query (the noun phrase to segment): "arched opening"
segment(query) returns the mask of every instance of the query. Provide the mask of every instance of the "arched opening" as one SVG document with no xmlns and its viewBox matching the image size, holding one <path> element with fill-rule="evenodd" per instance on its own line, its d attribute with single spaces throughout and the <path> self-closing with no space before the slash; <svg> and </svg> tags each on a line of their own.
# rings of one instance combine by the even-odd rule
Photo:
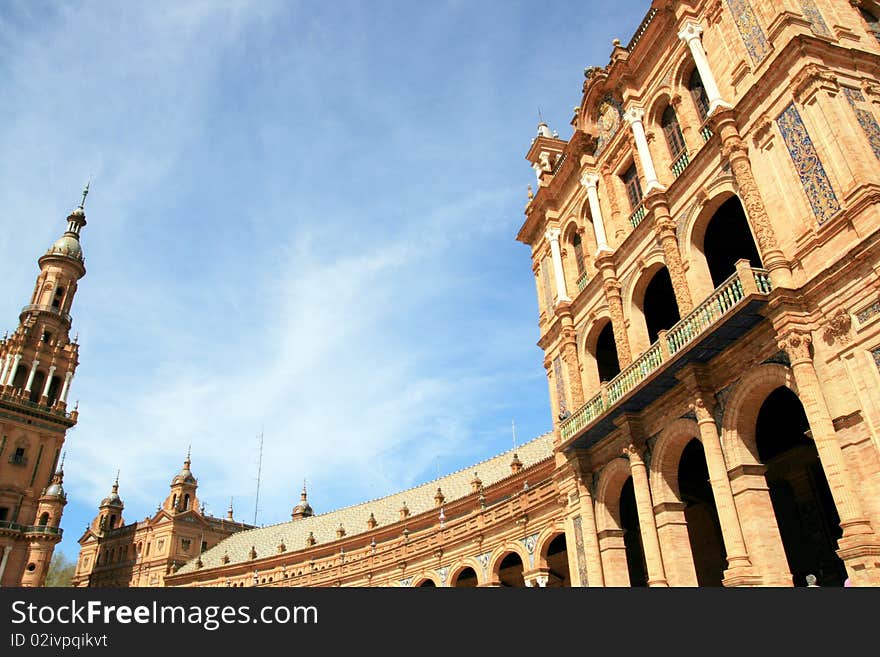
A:
<svg viewBox="0 0 880 657">
<path fill-rule="evenodd" d="M 436 584 L 430 579 L 426 579 L 417 586 L 420 587 L 436 587 Z"/>
<path fill-rule="evenodd" d="M 47 526 L 49 522 L 49 512 L 45 512 L 40 515 L 40 517 L 38 523 L 41 526 Z"/>
<path fill-rule="evenodd" d="M 755 430 L 756 442 L 759 458 L 766 468 L 765 475 L 784 550 L 795 586 L 805 586 L 807 574 L 814 574 L 821 586 L 842 586 L 847 574 L 843 563 L 835 552 L 838 540 L 842 534 L 836 509 L 815 445 L 807 435 L 809 426 L 803 406 L 797 396 L 788 387 L 778 387 L 766 397 L 758 413 Z"/>
<path fill-rule="evenodd" d="M 29 400 L 35 403 L 39 401 L 42 395 L 43 389 L 45 386 L 46 374 L 43 372 L 38 370 L 34 376 L 31 389 L 29 396 Z"/>
<path fill-rule="evenodd" d="M 620 523 L 624 532 L 623 536 L 630 583 L 634 587 L 647 587 L 647 571 L 634 492 L 633 481 L 630 476 L 622 487 L 620 499 Z"/>
<path fill-rule="evenodd" d="M 674 173 L 676 161 L 685 152 L 685 144 L 684 139 L 676 113 L 672 105 L 667 105 L 661 117 L 661 125 L 669 150 Z"/>
<path fill-rule="evenodd" d="M 27 379 L 29 370 L 26 366 L 19 365 L 16 370 L 12 383 L 13 388 L 19 389 L 23 388 L 26 384 Z"/>
<path fill-rule="evenodd" d="M 48 398 L 48 405 L 53 405 L 56 401 L 58 397 L 59 392 L 61 385 L 61 381 L 60 377 L 53 376 L 51 382 L 49 386 L 47 398 Z"/>
<path fill-rule="evenodd" d="M 567 546 L 566 539 L 564 534 L 560 534 L 552 540 L 547 549 L 546 557 L 548 569 L 549 569 L 547 587 L 570 587 L 571 585 L 568 561 Z"/>
<path fill-rule="evenodd" d="M 172 500 L 172 509 L 177 510 L 178 504 L 178 495 L 174 493 Z"/>
<path fill-rule="evenodd" d="M 859 12 L 861 16 L 866 23 L 868 29 L 879 42 L 880 40 L 880 20 L 873 14 L 869 11 L 859 6 Z"/>
<path fill-rule="evenodd" d="M 116 522 L 116 518 L 115 514 L 110 516 L 109 521 L 109 525 L 108 529 L 113 529 L 115 526 Z"/>
<path fill-rule="evenodd" d="M 190 496 L 189 494 L 185 494 L 183 502 L 183 510 L 189 510 L 190 506 Z"/>
<path fill-rule="evenodd" d="M 477 587 L 478 585 L 477 573 L 470 567 L 465 567 L 458 575 L 455 581 L 454 587 L 461 588 L 466 588 Z"/>
<path fill-rule="evenodd" d="M 699 117 L 702 123 L 705 123 L 708 117 L 709 103 L 707 95 L 702 81 L 696 66 L 692 71 L 688 83 L 688 87 Z"/>
<path fill-rule="evenodd" d="M 517 553 L 513 552 L 506 555 L 499 565 L 498 572 L 498 578 L 502 587 L 518 587 L 522 588 L 525 586 L 523 574 L 524 566 L 520 557 Z"/>
<path fill-rule="evenodd" d="M 678 481 L 680 497 L 685 506 L 684 512 L 697 580 L 699 586 L 721 586 L 726 563 L 726 554 L 713 492 L 711 488 L 704 450 L 701 442 L 693 438 L 685 447 L 680 458 L 678 470 Z"/>
<path fill-rule="evenodd" d="M 668 329 L 675 325 L 680 319 L 679 312 L 671 279 L 667 267 L 661 267 L 654 275 L 645 289 L 643 305 L 643 310 L 649 338 L 649 343 L 654 343 L 658 338 L 658 331 Z"/>
<path fill-rule="evenodd" d="M 638 207 L 642 200 L 642 189 L 634 161 L 620 176 L 625 188 L 630 207 L 630 210 L 634 210 Z"/>
<path fill-rule="evenodd" d="M 582 241 L 579 231 L 574 231 L 571 240 L 572 248 L 577 269 L 578 279 L 585 271 L 585 264 Z"/>
<path fill-rule="evenodd" d="M 739 198 L 734 196 L 728 199 L 715 211 L 706 228 L 703 240 L 703 250 L 715 289 L 735 272 L 735 263 L 741 259 L 749 260 L 752 267 L 759 268 L 763 266 L 743 208 Z"/>
<path fill-rule="evenodd" d="M 62 300 L 63 300 L 64 288 L 57 287 L 51 304 L 54 309 L 60 309 Z"/>
<path fill-rule="evenodd" d="M 595 356 L 598 369 L 600 382 L 612 380 L 621 370 L 618 357 L 615 339 L 611 322 L 608 320 L 596 339 Z"/>
</svg>

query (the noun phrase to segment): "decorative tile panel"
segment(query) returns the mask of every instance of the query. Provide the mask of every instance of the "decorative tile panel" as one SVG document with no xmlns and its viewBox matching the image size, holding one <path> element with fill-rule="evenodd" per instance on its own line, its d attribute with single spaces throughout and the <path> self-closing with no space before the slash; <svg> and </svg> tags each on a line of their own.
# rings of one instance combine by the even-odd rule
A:
<svg viewBox="0 0 880 657">
<path fill-rule="evenodd" d="M 534 534 L 519 540 L 527 550 L 529 557 L 529 567 L 534 569 L 534 554 L 537 541 L 538 534 Z"/>
<path fill-rule="evenodd" d="M 846 97 L 856 115 L 857 120 L 865 134 L 869 142 L 876 157 L 880 158 L 880 126 L 872 113 L 863 106 L 866 102 L 864 96 L 860 90 L 846 87 L 842 87 Z"/>
<path fill-rule="evenodd" d="M 449 567 L 444 567 L 437 569 L 437 573 L 442 586 L 446 586 L 447 579 L 449 571 Z"/>
<path fill-rule="evenodd" d="M 823 18 L 821 13 L 815 4 L 814 0 L 800 0 L 802 10 L 806 18 L 810 21 L 813 32 L 831 38 L 833 36 Z"/>
<path fill-rule="evenodd" d="M 579 579 L 582 587 L 588 587 L 588 578 L 586 568 L 586 564 L 582 526 L 582 519 L 580 515 L 576 515 L 573 520 L 575 537 L 577 563 L 578 567 Z"/>
<path fill-rule="evenodd" d="M 808 199 L 820 225 L 837 213 L 841 207 L 796 106 L 792 103 L 780 114 L 776 121 Z"/>
<path fill-rule="evenodd" d="M 541 266 L 541 272 L 544 294 L 544 305 L 549 320 L 552 316 L 553 312 L 553 296 L 551 286 L 550 274 L 551 260 L 549 255 L 543 258 Z"/>
<path fill-rule="evenodd" d="M 860 325 L 862 325 L 872 317 L 880 314 L 880 301 L 875 301 L 874 303 L 860 311 L 856 315 Z"/>
<path fill-rule="evenodd" d="M 477 560 L 481 565 L 483 570 L 484 578 L 488 576 L 488 571 L 487 571 L 491 553 L 487 552 L 477 556 Z"/>
<path fill-rule="evenodd" d="M 410 587 L 412 586 L 413 578 L 411 577 L 399 580 L 400 585 L 404 587 Z"/>
<path fill-rule="evenodd" d="M 560 356 L 556 356 L 553 361 L 554 377 L 556 385 L 556 392 L 559 405 L 559 412 L 564 413 L 567 409 L 567 405 L 562 370 L 561 360 Z"/>
<path fill-rule="evenodd" d="M 770 51 L 770 46 L 754 12 L 748 0 L 726 0 L 745 46 L 754 64 L 760 63 Z"/>
</svg>

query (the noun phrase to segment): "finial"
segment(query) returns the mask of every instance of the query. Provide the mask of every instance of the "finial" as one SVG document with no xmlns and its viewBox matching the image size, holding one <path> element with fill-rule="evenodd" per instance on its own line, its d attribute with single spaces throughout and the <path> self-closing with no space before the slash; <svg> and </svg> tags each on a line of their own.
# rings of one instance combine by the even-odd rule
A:
<svg viewBox="0 0 880 657">
<path fill-rule="evenodd" d="M 543 117 L 542 114 L 540 107 L 538 107 L 539 123 L 544 123 Z"/>
<path fill-rule="evenodd" d="M 72 410 L 77 411 L 78 409 L 79 400 L 76 400 L 75 402 L 74 409 Z"/>
<path fill-rule="evenodd" d="M 90 183 L 91 175 L 82 193 L 82 198 L 81 202 L 79 206 L 82 209 L 84 209 L 84 205 L 86 201 L 86 198 L 89 192 Z"/>
<path fill-rule="evenodd" d="M 66 456 L 66 452 L 65 450 L 62 454 L 57 471 L 55 471 L 59 474 L 63 474 L 63 468 Z M 117 477 L 118 479 L 118 474 Z"/>
<path fill-rule="evenodd" d="M 534 198 L 534 194 L 532 188 L 533 187 L 529 184 L 527 187 L 527 195 L 530 201 Z"/>
<path fill-rule="evenodd" d="M 227 519 L 232 520 L 233 520 L 233 499 L 231 496 L 227 514 Z"/>
<path fill-rule="evenodd" d="M 185 463 L 190 463 L 191 461 L 191 443 L 188 447 Z"/>
<path fill-rule="evenodd" d="M 118 492 L 120 471 L 118 468 L 115 480 L 113 486 L 113 492 Z"/>
</svg>

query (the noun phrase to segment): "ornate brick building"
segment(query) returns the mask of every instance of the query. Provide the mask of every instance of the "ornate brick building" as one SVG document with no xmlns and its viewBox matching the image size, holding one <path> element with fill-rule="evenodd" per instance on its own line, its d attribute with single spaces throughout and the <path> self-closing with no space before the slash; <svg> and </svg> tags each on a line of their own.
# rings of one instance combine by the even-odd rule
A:
<svg viewBox="0 0 880 657">
<path fill-rule="evenodd" d="M 822 0 L 655 0 L 627 46 L 615 40 L 607 66 L 588 68 L 568 141 L 542 124 L 526 155 L 537 177 L 517 239 L 530 247 L 539 303 L 539 325 L 552 406 L 553 431 L 515 450 L 402 493 L 322 515 L 294 513 L 290 522 L 237 533 L 191 560 L 164 583 L 174 586 L 792 586 L 814 573 L 822 586 L 880 585 L 880 186 L 877 174 L 880 151 L 880 35 L 878 3 Z"/>
<path fill-rule="evenodd" d="M 66 501 L 60 457 L 67 430 L 76 424 L 78 411 L 67 411 L 67 400 L 72 379 L 78 363 L 78 343 L 70 340 L 71 310 L 78 282 L 86 274 L 79 234 L 86 223 L 83 205 L 88 191 L 86 187 L 82 202 L 68 217 L 67 230 L 39 260 L 40 271 L 29 304 L 22 309 L 17 330 L 0 341 L 0 586 L 42 586 L 55 546 L 61 539 L 60 521 Z"/>
<path fill-rule="evenodd" d="M 188 453 L 182 468 L 172 479 L 168 496 L 152 517 L 146 517 L 143 521 L 125 524 L 122 513 L 125 506 L 119 494 L 118 476 L 112 487 L 110 494 L 101 501 L 98 514 L 79 540 L 81 548 L 72 583 L 76 587 L 116 587 L 163 586 L 166 575 L 200 553 L 211 548 L 228 536 L 253 526 L 234 521 L 231 503 L 226 518 L 217 518 L 207 514 L 200 504 L 196 494 L 198 483 L 191 470 L 190 456 Z"/>
</svg>

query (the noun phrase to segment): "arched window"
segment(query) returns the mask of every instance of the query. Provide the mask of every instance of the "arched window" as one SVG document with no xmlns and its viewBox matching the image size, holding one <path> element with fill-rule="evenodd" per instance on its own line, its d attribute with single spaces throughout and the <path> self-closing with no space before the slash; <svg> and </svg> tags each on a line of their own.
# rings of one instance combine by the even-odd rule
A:
<svg viewBox="0 0 880 657">
<path fill-rule="evenodd" d="M 37 371 L 32 382 L 31 391 L 28 399 L 32 402 L 39 402 L 45 385 L 46 375 L 43 371 Z"/>
<path fill-rule="evenodd" d="M 40 517 L 38 523 L 40 526 L 44 526 L 48 525 L 49 519 L 49 513 L 47 512 L 43 512 Z"/>
<path fill-rule="evenodd" d="M 48 394 L 48 405 L 51 406 L 55 403 L 58 397 L 60 386 L 61 388 L 61 381 L 60 377 L 53 376 L 49 387 Z"/>
<path fill-rule="evenodd" d="M 173 497 L 172 504 L 172 508 L 177 511 L 178 502 L 178 498 L 177 494 L 174 494 Z"/>
<path fill-rule="evenodd" d="M 572 247 L 574 252 L 575 260 L 579 276 L 583 274 L 585 270 L 585 265 L 582 242 L 579 232 L 575 231 L 571 239 Z"/>
<path fill-rule="evenodd" d="M 695 67 L 692 72 L 688 83 L 688 87 L 696 107 L 701 122 L 705 122 L 708 118 L 709 102 L 704 86 L 698 71 Z"/>
<path fill-rule="evenodd" d="M 685 149 L 685 143 L 675 111 L 671 104 L 667 106 L 662 115 L 661 124 L 670 152 L 671 158 L 674 163 Z"/>
<path fill-rule="evenodd" d="M 620 176 L 625 186 L 631 209 L 635 210 L 641 202 L 642 198 L 642 191 L 638 177 L 638 174 L 634 163 L 632 163 L 628 169 Z"/>
<path fill-rule="evenodd" d="M 111 514 L 109 522 L 109 528 L 112 529 L 114 528 L 116 520 L 116 516 Z"/>
<path fill-rule="evenodd" d="M 53 308 L 58 309 L 60 308 L 64 292 L 64 288 L 58 287 L 55 292 L 54 297 L 51 304 Z"/>
<path fill-rule="evenodd" d="M 183 509 L 187 511 L 190 507 L 190 496 L 191 495 L 187 494 L 184 496 Z"/>
<path fill-rule="evenodd" d="M 859 11 L 863 19 L 866 22 L 868 29 L 879 42 L 880 40 L 880 20 L 870 12 L 860 6 Z"/>
</svg>

